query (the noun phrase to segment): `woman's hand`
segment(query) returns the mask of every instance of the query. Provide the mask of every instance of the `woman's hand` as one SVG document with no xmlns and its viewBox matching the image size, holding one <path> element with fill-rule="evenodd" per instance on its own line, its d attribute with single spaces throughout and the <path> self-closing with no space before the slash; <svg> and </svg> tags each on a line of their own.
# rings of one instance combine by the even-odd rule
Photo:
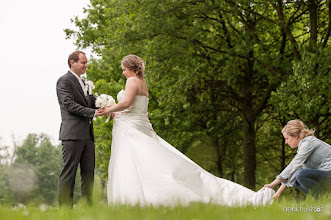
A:
<svg viewBox="0 0 331 220">
<path fill-rule="evenodd" d="M 272 200 L 275 200 L 279 198 L 281 194 L 278 190 L 272 197 Z"/>
<path fill-rule="evenodd" d="M 287 187 L 286 185 L 281 185 L 277 191 L 272 197 L 273 200 L 275 200 L 279 198 L 282 193 Z"/>
<path fill-rule="evenodd" d="M 114 114 L 112 113 L 111 112 L 111 107 L 103 107 L 105 108 L 101 108 L 97 109 L 96 114 L 96 116 L 108 115 L 111 114 L 109 113 Z"/>
<path fill-rule="evenodd" d="M 262 189 L 264 190 L 264 189 L 268 187 L 269 188 L 274 188 L 275 186 L 271 184 L 265 184 Z"/>
<path fill-rule="evenodd" d="M 264 190 L 266 187 L 273 188 L 279 184 L 284 180 L 281 179 L 275 179 L 272 183 L 264 185 L 264 187 L 262 189 Z"/>
<path fill-rule="evenodd" d="M 105 115 L 109 115 L 111 112 L 111 107 L 105 107 L 104 110 L 103 114 Z"/>
</svg>

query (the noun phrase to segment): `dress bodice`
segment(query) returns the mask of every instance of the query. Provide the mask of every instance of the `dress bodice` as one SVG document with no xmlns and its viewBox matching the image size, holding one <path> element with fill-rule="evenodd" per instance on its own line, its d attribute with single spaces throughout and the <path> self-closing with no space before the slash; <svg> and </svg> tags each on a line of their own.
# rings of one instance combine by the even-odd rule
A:
<svg viewBox="0 0 331 220">
<path fill-rule="evenodd" d="M 148 108 L 149 98 L 145 96 L 141 95 L 136 95 L 133 104 L 127 109 L 121 112 L 136 114 L 147 114 L 148 112 Z M 122 90 L 118 93 L 117 98 L 118 102 L 119 102 L 124 98 L 125 92 L 126 91 Z"/>
</svg>

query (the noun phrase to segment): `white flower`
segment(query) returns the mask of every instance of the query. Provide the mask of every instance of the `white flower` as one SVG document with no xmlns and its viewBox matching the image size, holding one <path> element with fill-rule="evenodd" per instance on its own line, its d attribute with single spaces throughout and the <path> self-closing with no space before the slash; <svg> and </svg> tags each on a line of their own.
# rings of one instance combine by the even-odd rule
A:
<svg viewBox="0 0 331 220">
<path fill-rule="evenodd" d="M 88 85 L 94 89 L 95 87 L 92 81 L 88 80 L 84 83 L 87 85 Z"/>
<path fill-rule="evenodd" d="M 41 204 L 39 207 L 39 209 L 43 212 L 47 211 L 48 207 L 46 204 Z"/>
<path fill-rule="evenodd" d="M 88 80 L 86 82 L 85 80 L 86 88 L 86 89 L 89 93 L 89 95 L 92 95 L 92 91 L 95 87 L 92 81 Z"/>
<path fill-rule="evenodd" d="M 107 99 L 108 95 L 104 94 L 102 94 L 99 96 L 101 100 L 103 100 Z"/>
<path fill-rule="evenodd" d="M 109 95 L 104 94 L 100 94 L 102 95 L 98 96 L 95 103 L 96 107 L 104 108 L 107 107 L 111 107 L 115 105 L 116 105 L 116 103 L 113 97 Z M 107 122 L 109 121 L 110 117 L 110 115 L 108 115 L 108 117 L 106 121 Z"/>
<path fill-rule="evenodd" d="M 13 208 L 16 209 L 26 209 L 26 206 L 23 204 L 19 203 Z"/>
<path fill-rule="evenodd" d="M 101 100 L 99 99 L 97 99 L 95 103 L 96 107 L 100 107 L 101 105 Z"/>
<path fill-rule="evenodd" d="M 114 99 L 109 100 L 107 102 L 107 106 L 114 106 L 116 104 Z"/>
</svg>

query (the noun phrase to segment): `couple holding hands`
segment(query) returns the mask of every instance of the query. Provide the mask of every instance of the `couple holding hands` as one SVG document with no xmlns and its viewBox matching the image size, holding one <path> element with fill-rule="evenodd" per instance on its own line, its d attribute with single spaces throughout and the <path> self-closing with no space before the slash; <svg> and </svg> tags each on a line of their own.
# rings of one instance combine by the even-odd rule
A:
<svg viewBox="0 0 331 220">
<path fill-rule="evenodd" d="M 291 162 L 276 178 L 272 183 L 266 185 L 260 190 L 256 192 L 233 182 L 215 176 L 206 171 L 160 137 L 155 133 L 148 118 L 148 109 L 149 95 L 147 85 L 144 79 L 145 68 L 143 60 L 139 57 L 134 55 L 128 55 L 121 61 L 121 66 L 126 79 L 125 89 L 117 95 L 118 103 L 111 107 L 97 109 L 95 105 L 95 96 L 87 91 L 85 83 L 80 77 L 87 69 L 87 59 L 85 53 L 80 51 L 74 51 L 68 58 L 69 71 L 58 80 L 56 88 L 62 119 L 59 138 L 62 142 L 62 168 L 58 184 L 58 193 L 59 205 L 73 207 L 73 193 L 77 169 L 80 165 L 81 175 L 81 196 L 91 202 L 94 181 L 95 151 L 93 125 L 93 117 L 98 116 L 112 114 L 114 119 L 112 134 L 111 156 L 109 163 L 107 193 L 109 204 L 150 205 L 161 205 L 172 206 L 177 204 L 186 205 L 192 202 L 210 203 L 228 206 L 261 205 L 269 204 L 272 199 L 277 199 L 286 187 L 297 187 L 305 193 L 311 193 L 316 196 L 330 189 L 331 181 L 331 149 L 330 145 L 316 138 L 313 131 L 308 129 L 300 120 L 292 120 L 283 128 L 282 132 L 287 144 L 292 148 L 298 148 L 298 152 Z M 276 193 L 272 188 L 281 183 L 282 184 Z"/>
</svg>

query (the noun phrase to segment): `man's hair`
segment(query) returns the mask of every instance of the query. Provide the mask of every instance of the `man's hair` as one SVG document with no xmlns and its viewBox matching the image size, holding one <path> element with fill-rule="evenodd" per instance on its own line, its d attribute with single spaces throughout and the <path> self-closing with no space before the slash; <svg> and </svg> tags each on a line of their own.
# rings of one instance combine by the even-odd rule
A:
<svg viewBox="0 0 331 220">
<path fill-rule="evenodd" d="M 85 57 L 85 53 L 81 51 L 76 51 L 72 53 L 71 53 L 68 58 L 68 64 L 70 69 L 71 67 L 71 60 L 74 60 L 74 62 L 78 62 L 79 58 L 79 54 L 83 54 Z"/>
</svg>

